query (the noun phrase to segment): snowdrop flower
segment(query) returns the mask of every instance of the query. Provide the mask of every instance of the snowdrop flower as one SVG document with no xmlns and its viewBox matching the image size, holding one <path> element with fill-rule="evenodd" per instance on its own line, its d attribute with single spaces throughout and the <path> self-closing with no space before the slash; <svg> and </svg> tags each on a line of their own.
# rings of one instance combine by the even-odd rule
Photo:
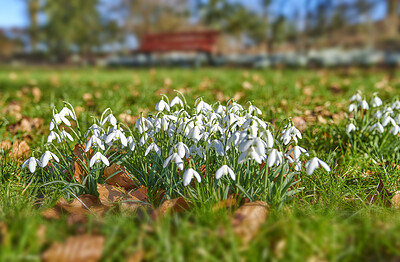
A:
<svg viewBox="0 0 400 262">
<path fill-rule="evenodd" d="M 61 132 L 61 137 L 65 139 L 67 138 L 71 141 L 74 141 L 73 137 L 67 132 L 64 130 L 62 131 Z"/>
<path fill-rule="evenodd" d="M 400 131 L 400 127 L 396 124 L 394 125 L 393 126 L 390 131 L 393 135 L 397 135 Z"/>
<path fill-rule="evenodd" d="M 117 124 L 117 120 L 114 116 L 113 114 L 109 114 L 108 116 L 104 118 L 101 124 L 103 126 L 108 120 L 112 126 L 116 126 Z"/>
<path fill-rule="evenodd" d="M 391 107 L 394 109 L 400 109 L 400 101 L 396 100 L 396 101 L 392 103 Z"/>
<path fill-rule="evenodd" d="M 153 124 L 147 119 L 142 116 L 135 122 L 135 127 L 138 129 L 140 134 L 141 134 L 149 129 L 153 129 Z"/>
<path fill-rule="evenodd" d="M 381 123 L 377 122 L 379 123 L 376 123 L 370 127 L 370 131 L 374 131 L 375 130 L 381 133 L 385 132 L 384 131 L 384 128 Z"/>
<path fill-rule="evenodd" d="M 25 168 L 28 164 L 28 168 L 31 173 L 34 173 L 38 163 L 40 166 L 40 164 L 39 160 L 35 159 L 37 158 L 31 157 L 25 161 L 22 166 L 22 168 Z"/>
<path fill-rule="evenodd" d="M 143 146 L 146 142 L 149 136 L 147 133 L 145 133 L 141 136 L 140 141 L 140 145 Z"/>
<path fill-rule="evenodd" d="M 127 143 L 131 151 L 134 151 L 135 147 L 135 142 L 132 136 L 129 136 L 127 139 Z"/>
<path fill-rule="evenodd" d="M 387 126 L 388 123 L 390 122 L 393 126 L 396 125 L 396 121 L 388 115 L 385 115 L 382 120 L 382 124 L 384 127 Z"/>
<path fill-rule="evenodd" d="M 215 149 L 218 155 L 223 156 L 224 156 L 225 152 L 224 151 L 224 147 L 221 141 L 220 141 L 216 139 L 215 138 L 212 142 L 212 145 Z"/>
<path fill-rule="evenodd" d="M 160 100 L 156 105 L 155 108 L 157 111 L 162 112 L 164 109 L 168 111 L 168 112 L 170 111 L 170 107 L 164 100 Z"/>
<path fill-rule="evenodd" d="M 202 100 L 200 100 L 196 107 L 196 111 L 198 115 L 202 110 L 211 111 L 212 111 L 212 107 L 207 103 Z"/>
<path fill-rule="evenodd" d="M 154 143 L 151 143 L 148 147 L 145 152 L 145 156 L 147 156 L 148 155 L 150 151 L 154 151 L 155 152 L 160 156 L 161 156 L 161 151 L 159 147 L 153 142 Z"/>
<path fill-rule="evenodd" d="M 173 106 L 178 104 L 182 107 L 183 107 L 183 103 L 181 99 L 177 96 L 173 98 L 170 103 L 170 107 L 174 107 Z"/>
<path fill-rule="evenodd" d="M 272 148 L 274 144 L 274 139 L 272 134 L 270 130 L 266 130 L 261 132 L 260 137 L 266 141 L 266 147 L 268 148 Z"/>
<path fill-rule="evenodd" d="M 182 158 L 184 158 L 186 154 L 187 157 L 188 156 L 190 155 L 190 151 L 188 147 L 182 142 L 178 142 L 175 146 L 171 148 L 170 153 L 171 155 L 173 152 L 174 147 L 177 151 L 178 155 Z"/>
<path fill-rule="evenodd" d="M 196 143 L 198 143 L 202 137 L 200 129 L 198 126 L 194 126 L 190 131 L 188 135 L 187 134 L 187 138 L 193 139 L 192 140 Z"/>
<path fill-rule="evenodd" d="M 293 151 L 293 157 L 294 161 L 298 161 L 299 160 L 302 153 L 306 155 L 307 156 L 309 155 L 307 151 L 303 148 L 297 145 L 295 146 L 291 149 L 289 150 L 287 154 L 290 155 Z"/>
<path fill-rule="evenodd" d="M 361 102 L 362 98 L 360 94 L 358 93 L 357 93 L 350 98 L 350 102 L 357 101 L 357 102 Z"/>
<path fill-rule="evenodd" d="M 369 109 L 369 106 L 366 100 L 364 100 L 360 102 L 359 105 L 362 109 L 367 110 Z"/>
<path fill-rule="evenodd" d="M 71 124 L 69 120 L 63 115 L 59 114 L 54 114 L 50 124 L 49 129 L 50 131 L 54 129 L 55 125 L 60 125 L 62 123 L 66 124 L 67 126 L 71 126 Z"/>
<path fill-rule="evenodd" d="M 75 116 L 74 112 L 67 107 L 64 107 L 60 112 L 59 114 L 65 117 L 68 116 L 72 116 L 70 117 L 74 120 L 76 120 L 76 116 Z"/>
<path fill-rule="evenodd" d="M 206 154 L 204 149 L 200 147 L 198 147 L 195 145 L 190 145 L 192 146 L 188 149 L 190 150 L 190 155 L 194 156 L 195 155 L 197 154 L 200 158 L 206 159 Z"/>
<path fill-rule="evenodd" d="M 116 129 L 108 135 L 105 140 L 105 143 L 109 144 L 111 141 L 115 140 L 120 140 L 122 145 L 125 146 L 127 146 L 127 139 L 123 132 L 122 133 L 121 129 Z"/>
<path fill-rule="evenodd" d="M 315 171 L 315 169 L 319 167 L 320 164 L 327 172 L 330 172 L 331 170 L 329 166 L 323 161 L 316 157 L 315 157 L 311 159 L 305 164 L 307 174 L 310 175 Z"/>
<path fill-rule="evenodd" d="M 216 172 L 215 177 L 216 179 L 220 179 L 223 175 L 227 175 L 229 174 L 231 178 L 231 179 L 235 181 L 236 177 L 235 174 L 231 168 L 226 165 L 223 165 L 223 166 L 219 168 Z"/>
<path fill-rule="evenodd" d="M 276 149 L 272 149 L 267 159 L 268 168 L 269 167 L 271 167 L 275 165 L 278 166 L 283 162 L 283 156 L 282 152 L 281 152 Z"/>
<path fill-rule="evenodd" d="M 248 110 L 250 114 L 254 112 L 255 112 L 255 115 L 261 115 L 262 113 L 262 112 L 258 107 L 251 105 L 250 105 L 248 109 Z"/>
<path fill-rule="evenodd" d="M 382 101 L 379 97 L 375 96 L 372 100 L 371 103 L 372 107 L 378 107 L 382 105 Z"/>
<path fill-rule="evenodd" d="M 355 104 L 350 104 L 348 108 L 348 111 L 351 112 L 355 111 L 357 109 L 357 105 Z"/>
<path fill-rule="evenodd" d="M 48 165 L 49 160 L 53 159 L 57 161 L 58 162 L 59 162 L 59 158 L 53 153 L 49 151 L 45 151 L 45 152 L 41 157 L 40 159 L 41 165 L 39 165 L 43 168 Z"/>
<path fill-rule="evenodd" d="M 109 162 L 108 160 L 102 153 L 98 152 L 93 155 L 93 156 L 90 160 L 90 167 L 92 167 L 95 163 L 99 163 L 101 161 L 107 166 L 109 166 Z"/>
<path fill-rule="evenodd" d="M 383 115 L 381 110 L 377 110 L 374 114 L 373 117 L 377 119 L 383 118 L 382 117 Z"/>
<path fill-rule="evenodd" d="M 346 128 L 346 132 L 349 133 L 350 133 L 356 130 L 356 126 L 352 123 L 350 123 Z"/>
<path fill-rule="evenodd" d="M 94 124 L 90 127 L 89 128 L 85 134 L 85 136 L 86 138 L 89 134 L 91 130 L 95 136 L 100 137 L 101 133 L 101 129 L 98 125 Z"/>
<path fill-rule="evenodd" d="M 197 180 L 199 184 L 201 182 L 201 178 L 197 171 L 191 168 L 188 168 L 183 175 L 183 184 L 184 186 L 188 186 L 193 178 L 194 176 Z"/>
<path fill-rule="evenodd" d="M 96 147 L 97 146 L 101 148 L 103 150 L 105 150 L 105 148 L 102 140 L 95 135 L 93 135 L 89 140 L 86 145 L 85 148 L 85 152 L 88 152 L 90 149 L 92 145 Z"/>
<path fill-rule="evenodd" d="M 263 158 L 265 157 L 265 150 L 266 144 L 261 138 L 257 137 L 256 138 L 244 139 L 242 141 L 239 145 L 239 151 L 242 152 L 248 151 L 250 147 L 253 147 L 254 149 L 258 154 L 260 156 Z"/>
<path fill-rule="evenodd" d="M 249 150 L 248 150 L 244 152 L 239 156 L 238 163 L 240 164 L 244 162 L 248 157 L 248 159 L 252 159 L 256 161 L 257 163 L 261 164 L 263 159 L 266 156 L 261 155 L 256 151 L 254 147 L 250 147 Z"/>
<path fill-rule="evenodd" d="M 47 139 L 47 143 L 51 143 L 54 139 L 57 139 L 57 142 L 60 143 L 61 143 L 61 139 L 59 135 L 53 131 L 51 131 Z"/>
<path fill-rule="evenodd" d="M 292 138 L 296 143 L 298 142 L 297 138 L 302 139 L 302 136 L 299 130 L 293 126 L 290 126 L 283 131 L 284 133 L 281 138 L 281 139 L 286 146 L 291 140 Z"/>
<path fill-rule="evenodd" d="M 178 169 L 183 170 L 183 161 L 181 157 L 180 157 L 178 153 L 173 153 L 164 161 L 163 166 L 163 168 L 166 168 L 170 162 L 174 162 L 177 165 Z"/>
</svg>

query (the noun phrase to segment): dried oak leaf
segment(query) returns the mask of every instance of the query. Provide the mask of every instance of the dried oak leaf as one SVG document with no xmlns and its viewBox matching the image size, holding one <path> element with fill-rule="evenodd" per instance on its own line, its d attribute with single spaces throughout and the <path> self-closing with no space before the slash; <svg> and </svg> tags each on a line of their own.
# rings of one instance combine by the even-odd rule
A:
<svg viewBox="0 0 400 262">
<path fill-rule="evenodd" d="M 135 178 L 131 179 L 132 176 L 128 175 L 128 174 L 124 166 L 119 165 L 115 163 L 114 163 L 110 166 L 105 168 L 104 170 L 103 177 L 106 181 L 106 183 L 110 185 L 123 187 L 128 190 L 135 188 L 138 183 L 139 183 Z"/>
<path fill-rule="evenodd" d="M 42 96 L 42 94 L 41 90 L 37 87 L 36 86 L 32 88 L 32 94 L 34 98 L 34 102 L 37 103 L 39 102 Z"/>
<path fill-rule="evenodd" d="M 137 189 L 132 192 L 129 193 L 130 196 L 133 197 L 137 198 L 138 200 L 143 202 L 147 202 L 148 198 L 148 195 L 147 188 L 143 186 L 139 186 L 141 187 Z"/>
<path fill-rule="evenodd" d="M 172 212 L 176 213 L 180 213 L 189 210 L 192 206 L 193 205 L 182 197 L 177 198 L 164 201 L 160 207 L 159 207 L 153 212 L 152 217 L 155 220 L 166 215 L 168 213 Z"/>
<path fill-rule="evenodd" d="M 103 236 L 82 235 L 76 236 L 68 237 L 65 243 L 53 243 L 50 248 L 45 251 L 42 256 L 43 261 L 48 262 L 92 262 L 99 261 L 101 258 L 105 241 L 105 239 Z"/>
<path fill-rule="evenodd" d="M 393 193 L 393 197 L 391 199 L 392 206 L 396 208 L 400 208 L 400 191 L 397 191 Z"/>
<path fill-rule="evenodd" d="M 101 204 L 100 199 L 95 196 L 88 194 L 82 194 L 84 195 L 80 195 L 71 202 L 67 202 L 64 198 L 62 198 L 57 202 L 56 206 L 66 211 L 71 214 L 86 214 L 91 213 L 102 214 L 109 209 L 105 206 Z"/>
<path fill-rule="evenodd" d="M 45 120 L 41 118 L 37 118 L 23 117 L 20 121 L 14 124 L 10 125 L 9 125 L 7 129 L 12 133 L 15 134 L 19 131 L 23 133 L 30 133 L 34 130 L 38 130 L 39 129 L 43 126 L 44 121 Z"/>
<path fill-rule="evenodd" d="M 50 208 L 46 209 L 40 212 L 40 214 L 46 219 L 50 219 L 48 220 L 55 219 L 59 219 L 60 217 L 60 210 L 57 208 Z"/>
<path fill-rule="evenodd" d="M 269 209 L 269 205 L 262 201 L 256 201 L 254 202 L 247 203 L 237 209 L 234 214 L 232 221 L 233 231 L 236 235 L 242 239 L 243 243 L 248 243 L 256 234 L 259 229 L 265 221 L 268 215 Z"/>
<path fill-rule="evenodd" d="M 0 140 L 0 150 L 6 151 L 11 149 L 12 147 L 12 145 L 10 141 L 6 140 L 2 140 L 1 142 Z"/>
</svg>

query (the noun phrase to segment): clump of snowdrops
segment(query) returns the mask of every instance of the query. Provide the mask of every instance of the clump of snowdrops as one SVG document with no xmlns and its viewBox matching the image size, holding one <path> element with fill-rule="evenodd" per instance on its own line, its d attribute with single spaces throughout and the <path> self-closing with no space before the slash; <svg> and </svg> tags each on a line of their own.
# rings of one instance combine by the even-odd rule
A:
<svg viewBox="0 0 400 262">
<path fill-rule="evenodd" d="M 44 146 L 45 151 L 39 158 L 31 157 L 23 163 L 23 167 L 29 166 L 30 173 L 36 172 L 54 182 L 61 182 L 71 188 L 67 178 L 74 180 L 72 163 L 77 162 L 84 168 L 82 183 L 75 182 L 79 190 L 96 195 L 96 184 L 105 182 L 102 176 L 104 168 L 114 163 L 123 165 L 130 176 L 150 190 L 165 190 L 167 198 L 182 196 L 201 201 L 225 199 L 232 194 L 239 194 L 254 200 L 260 199 L 273 204 L 282 204 L 302 188 L 296 185 L 300 180 L 299 175 L 304 168 L 309 176 L 320 166 L 329 172 L 330 167 L 316 156 L 310 157 L 306 149 L 298 145 L 303 136 L 290 119 L 284 120 L 278 128 L 261 119 L 262 111 L 250 102 L 242 105 L 230 99 L 225 105 L 219 103 L 209 104 L 199 97 L 195 102 L 194 107 L 190 107 L 183 95 L 179 93 L 171 101 L 164 94 L 155 107 L 156 111 L 145 117 L 142 113 L 134 126 L 128 126 L 117 121 L 111 109 L 107 108 L 99 118 L 93 117 L 93 124 L 85 132 L 81 129 L 73 107 L 68 103 L 59 111 L 54 107 L 53 117 L 50 123 L 50 133 Z M 73 147 L 78 143 L 84 147 L 83 160 L 74 154 Z"/>
<path fill-rule="evenodd" d="M 381 160 L 381 158 L 389 158 L 399 160 L 400 156 L 399 152 L 400 146 L 400 141 L 398 137 L 400 132 L 400 102 L 397 98 L 392 100 L 384 101 L 375 93 L 369 100 L 359 91 L 350 98 L 350 103 L 348 108 L 349 114 L 347 115 L 348 121 L 346 128 L 347 135 L 354 150 L 361 150 Z"/>
</svg>

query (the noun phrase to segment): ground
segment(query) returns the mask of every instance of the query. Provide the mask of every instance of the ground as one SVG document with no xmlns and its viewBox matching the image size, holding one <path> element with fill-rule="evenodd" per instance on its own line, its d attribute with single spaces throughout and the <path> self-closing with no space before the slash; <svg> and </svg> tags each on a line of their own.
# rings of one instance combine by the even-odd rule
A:
<svg viewBox="0 0 400 262">
<path fill-rule="evenodd" d="M 400 239 L 397 233 L 400 227 L 400 214 L 394 201 L 390 202 L 381 192 L 394 195 L 400 186 L 397 152 L 385 155 L 362 148 L 355 150 L 346 137 L 348 99 L 359 89 L 369 98 L 376 91 L 382 99 L 390 99 L 400 94 L 400 72 L 380 69 L 270 70 L 218 69 L 118 69 L 112 70 L 89 68 L 68 69 L 32 68 L 0 68 L 0 136 L 4 149 L 9 140 L 12 145 L 26 143 L 31 152 L 42 149 L 43 140 L 47 137 L 53 106 L 61 107 L 66 100 L 73 105 L 84 128 L 89 127 L 91 114 L 99 116 L 107 107 L 111 107 L 115 116 L 133 127 L 140 113 L 154 111 L 154 106 L 163 93 L 173 98 L 175 89 L 181 91 L 191 105 L 199 95 L 211 103 L 218 101 L 225 102 L 232 97 L 243 104 L 250 100 L 264 112 L 262 118 L 275 124 L 289 116 L 303 133 L 303 144 L 331 166 L 332 171 L 328 173 L 321 170 L 308 177 L 303 171 L 298 178 L 303 190 L 282 207 L 269 206 L 266 218 L 249 241 L 235 233 L 233 208 L 215 210 L 213 202 L 194 206 L 185 212 L 168 215 L 161 219 L 155 219 L 147 212 L 109 212 L 101 216 L 94 214 L 76 220 L 68 214 L 57 219 L 44 213 L 63 196 L 63 192 L 50 189 L 41 179 L 20 166 L 27 157 L 3 150 L 0 163 L 0 261 L 41 260 L 45 252 L 56 243 L 74 243 L 89 250 L 97 248 L 84 243 L 99 243 L 101 259 L 105 261 L 140 260 L 190 261 L 266 261 L 329 261 L 333 260 L 350 261 L 364 260 L 379 261 L 397 260 L 400 255 Z M 51 261 L 51 254 L 47 254 L 47 260 Z"/>
</svg>

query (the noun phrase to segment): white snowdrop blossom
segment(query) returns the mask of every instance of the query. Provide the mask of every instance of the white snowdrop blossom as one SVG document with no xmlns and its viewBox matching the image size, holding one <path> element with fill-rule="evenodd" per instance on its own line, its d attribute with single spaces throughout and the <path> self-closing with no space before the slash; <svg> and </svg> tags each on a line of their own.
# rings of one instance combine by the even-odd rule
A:
<svg viewBox="0 0 400 262">
<path fill-rule="evenodd" d="M 156 104 L 155 109 L 156 110 L 160 112 L 164 111 L 165 110 L 169 112 L 170 110 L 170 106 L 163 100 L 161 100 Z"/>
<path fill-rule="evenodd" d="M 370 131 L 379 131 L 377 132 L 382 133 L 384 132 L 384 128 L 382 124 L 378 122 L 378 123 L 373 124 L 370 128 Z"/>
<path fill-rule="evenodd" d="M 184 186 L 188 186 L 193 178 L 194 176 L 197 180 L 199 184 L 201 182 L 201 178 L 198 172 L 191 168 L 189 168 L 184 172 L 183 177 L 183 184 Z"/>
<path fill-rule="evenodd" d="M 366 100 L 362 100 L 359 104 L 359 105 L 362 109 L 367 110 L 369 109 L 369 105 Z"/>
<path fill-rule="evenodd" d="M 381 99 L 379 97 L 375 96 L 375 98 L 374 96 L 371 102 L 372 107 L 378 107 L 382 105 L 383 103 Z"/>
<path fill-rule="evenodd" d="M 109 122 L 112 126 L 116 126 L 117 124 L 117 120 L 113 114 L 109 114 L 108 116 L 104 118 L 101 124 L 102 126 L 107 122 Z"/>
<path fill-rule="evenodd" d="M 103 142 L 100 138 L 95 135 L 93 135 L 89 140 L 86 145 L 85 148 L 85 152 L 88 152 L 92 146 L 96 147 L 100 147 L 102 150 L 106 150 L 105 149 Z"/>
<path fill-rule="evenodd" d="M 22 168 L 26 168 L 24 167 L 28 166 L 28 168 L 31 173 L 34 173 L 38 164 L 41 165 L 40 161 L 33 157 L 31 157 L 25 161 L 24 162 L 22 165 Z"/>
<path fill-rule="evenodd" d="M 47 143 L 51 143 L 55 138 L 59 144 L 60 142 L 61 144 L 61 138 L 56 132 L 52 131 L 51 131 L 47 139 Z"/>
<path fill-rule="evenodd" d="M 59 113 L 53 115 L 53 118 L 50 123 L 49 129 L 50 131 L 54 129 L 55 125 L 61 125 L 59 124 L 63 123 L 68 126 L 72 126 L 71 125 L 70 121 L 64 116 Z"/>
<path fill-rule="evenodd" d="M 67 132 L 64 130 L 62 132 L 61 130 L 60 136 L 61 134 L 61 138 L 66 139 L 68 138 L 70 141 L 74 141 L 73 137 Z"/>
<path fill-rule="evenodd" d="M 351 123 L 347 126 L 346 131 L 348 133 L 350 133 L 356 130 L 356 126 L 352 123 Z"/>
<path fill-rule="evenodd" d="M 46 167 L 49 161 L 49 160 L 53 159 L 58 162 L 59 162 L 59 158 L 53 153 L 49 151 L 45 151 L 45 153 L 41 156 L 40 161 L 40 165 L 42 168 Z"/>
<path fill-rule="evenodd" d="M 362 98 L 360 94 L 358 93 L 357 93 L 350 98 L 350 102 L 355 102 L 353 101 L 361 102 L 362 100 Z"/>
<path fill-rule="evenodd" d="M 172 107 L 178 104 L 181 106 L 179 107 L 183 107 L 184 105 L 181 99 L 177 96 L 173 98 L 170 103 L 170 107 Z"/>
<path fill-rule="evenodd" d="M 316 157 L 315 157 L 311 159 L 305 164 L 307 174 L 310 175 L 315 171 L 315 169 L 319 167 L 320 164 L 327 172 L 330 172 L 331 170 L 329 166 L 323 161 Z"/>
<path fill-rule="evenodd" d="M 94 154 L 90 160 L 90 167 L 92 167 L 95 163 L 99 163 L 102 162 L 107 166 L 111 165 L 110 164 L 109 161 L 102 153 L 98 152 Z"/>
<path fill-rule="evenodd" d="M 154 151 L 156 153 L 160 156 L 161 156 L 161 151 L 159 147 L 153 142 L 154 143 L 151 143 L 148 147 L 145 152 L 145 156 L 147 156 L 148 155 L 150 151 Z"/>
<path fill-rule="evenodd" d="M 216 179 L 220 179 L 223 175 L 228 175 L 228 173 L 231 178 L 231 179 L 235 181 L 236 177 L 235 174 L 231 168 L 226 165 L 224 165 L 220 167 L 216 172 L 215 177 Z"/>
<path fill-rule="evenodd" d="M 127 146 L 127 139 L 125 135 L 124 134 L 121 129 L 115 129 L 106 137 L 105 142 L 105 143 L 109 144 L 110 142 L 120 140 L 120 141 L 123 146 Z"/>
<path fill-rule="evenodd" d="M 276 149 L 272 149 L 270 152 L 268 157 L 267 160 L 268 167 L 279 166 L 283 161 L 283 156 L 282 152 L 281 152 Z"/>
<path fill-rule="evenodd" d="M 166 168 L 170 162 L 174 162 L 178 167 L 178 169 L 183 170 L 184 166 L 183 165 L 183 161 L 181 157 L 180 157 L 178 153 L 173 153 L 164 161 L 163 166 L 163 168 Z"/>
<path fill-rule="evenodd" d="M 65 116 L 69 116 L 74 120 L 76 120 L 76 117 L 73 111 L 67 107 L 64 107 L 60 112 L 59 114 L 62 116 L 67 117 Z"/>
</svg>

